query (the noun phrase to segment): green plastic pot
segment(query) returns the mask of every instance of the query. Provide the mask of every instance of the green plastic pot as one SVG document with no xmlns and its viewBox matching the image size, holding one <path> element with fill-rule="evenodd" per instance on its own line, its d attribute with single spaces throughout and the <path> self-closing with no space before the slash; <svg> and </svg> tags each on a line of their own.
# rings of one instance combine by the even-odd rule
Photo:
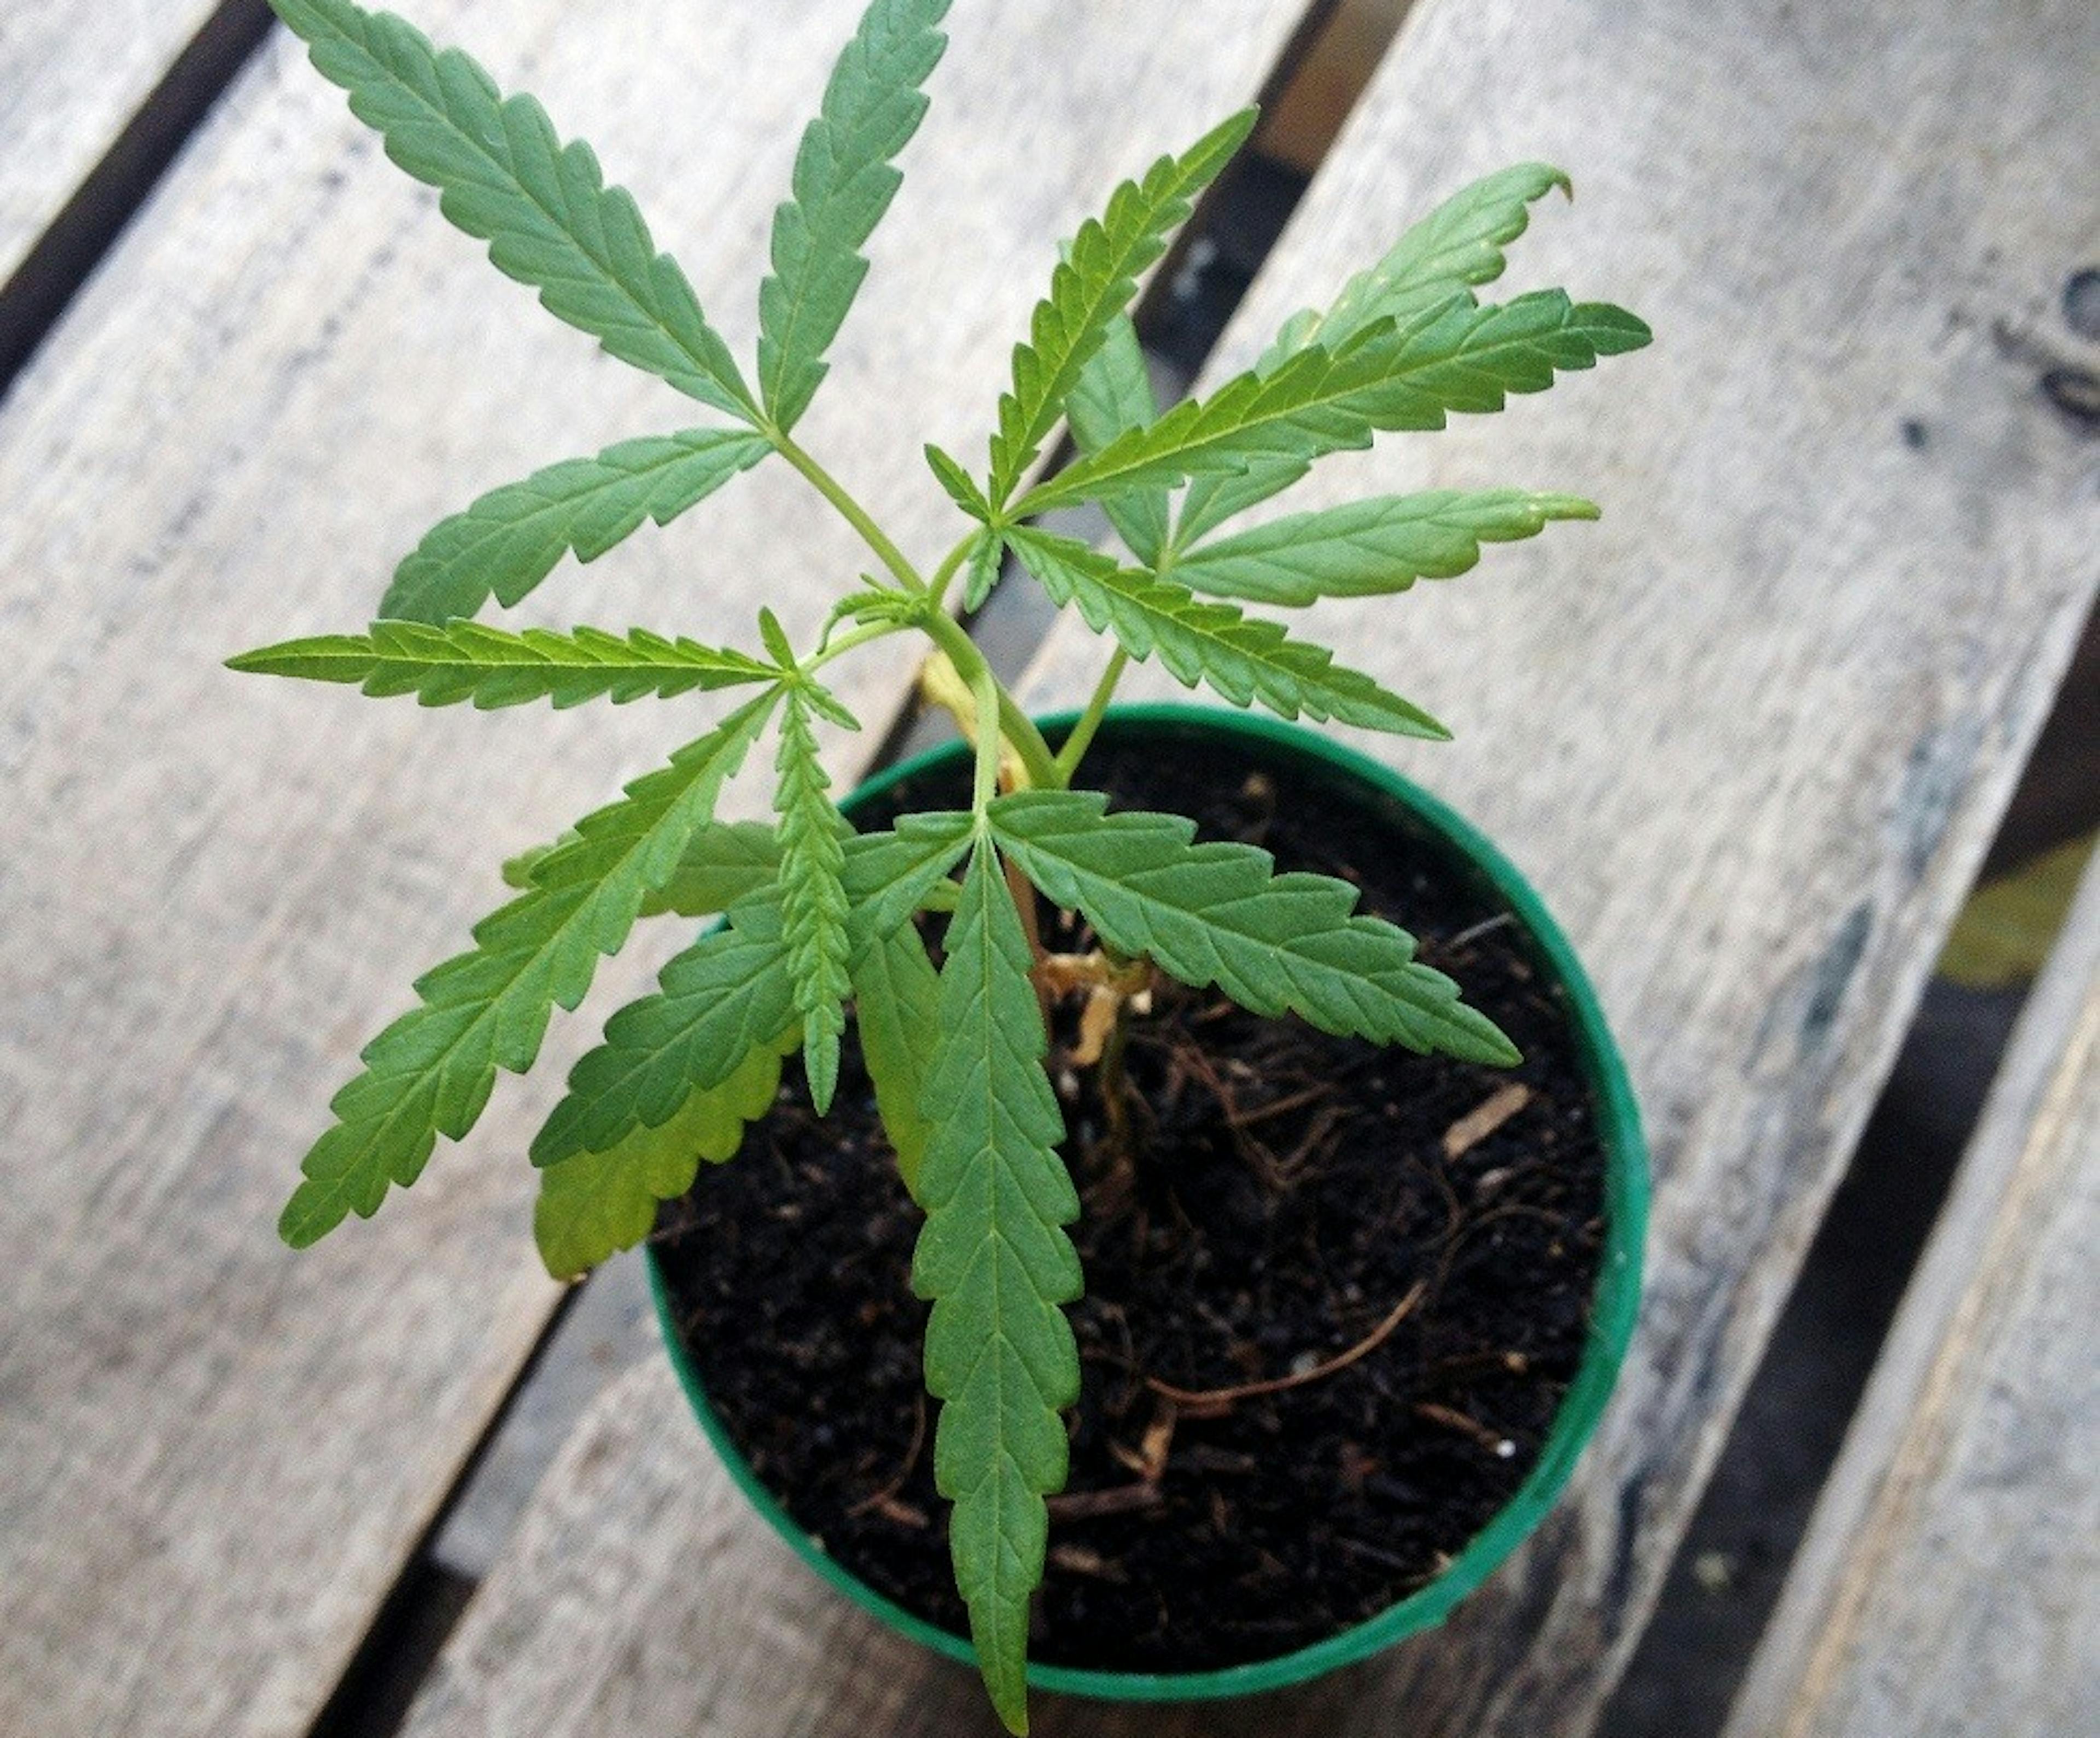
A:
<svg viewBox="0 0 2100 1738">
<path fill-rule="evenodd" d="M 1258 757 L 1351 802 L 1414 824 L 1476 867 L 1500 893 L 1528 935 L 1535 964 L 1564 986 L 1606 1154 L 1604 1247 L 1584 1354 L 1536 1464 L 1514 1497 L 1434 1580 L 1377 1616 L 1326 1640 L 1272 1659 L 1191 1674 L 1115 1672 L 1030 1663 L 1027 1680 L 1034 1689 L 1123 1702 L 1181 1701 L 1250 1695 L 1303 1682 L 1365 1658 L 1438 1624 L 1512 1553 L 1550 1511 L 1597 1425 L 1626 1354 L 1637 1317 L 1649 1189 L 1646 1149 L 1630 1081 L 1592 989 L 1568 943 L 1526 880 L 1484 836 L 1440 801 L 1379 763 L 1299 728 L 1261 717 L 1184 706 L 1147 704 L 1112 708 L 1096 740 L 1158 739 L 1165 748 L 1244 743 Z M 821 1577 L 898 1632 L 951 1659 L 974 1667 L 977 1657 L 968 1639 L 933 1626 L 869 1587 L 817 1546 L 756 1476 L 717 1416 L 677 1331 L 662 1273 L 651 1252 L 651 1282 L 668 1352 L 703 1431 L 753 1506 Z M 849 816 L 910 775 L 964 760 L 970 749 L 955 741 L 885 771 L 860 787 L 841 805 Z M 1041 721 L 1053 744 L 1074 721 L 1069 712 Z"/>
</svg>

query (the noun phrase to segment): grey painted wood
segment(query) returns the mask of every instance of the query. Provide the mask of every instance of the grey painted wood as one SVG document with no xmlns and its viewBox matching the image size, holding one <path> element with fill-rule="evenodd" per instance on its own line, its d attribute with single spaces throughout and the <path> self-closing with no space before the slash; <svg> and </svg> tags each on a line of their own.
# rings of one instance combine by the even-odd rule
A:
<svg viewBox="0 0 2100 1738">
<path fill-rule="evenodd" d="M 703 727 L 713 704 L 474 715 L 229 676 L 218 660 L 258 642 L 363 621 L 393 563 L 431 521 L 488 487 L 622 435 L 706 418 L 550 320 L 442 223 L 280 33 L 242 77 L 12 394 L 0 425 L 0 783 L 9 820 L 0 909 L 0 1731 L 26 1738 L 302 1732 L 501 1401 L 557 1299 L 532 1254 L 524 1141 L 597 1020 L 561 1022 L 534 1086 L 507 1082 L 470 1142 L 438 1154 L 417 1191 L 300 1258 L 276 1243 L 273 1217 L 360 1043 L 408 1003 L 409 982 L 503 897 L 494 870 Z M 958 9 L 953 49 L 828 385 L 798 432 L 917 549 L 953 535 L 954 513 L 922 467 L 920 439 L 977 450 L 1012 343 L 1067 235 L 1124 166 L 1178 147 L 1259 86 L 1298 15 L 1295 0 L 1245 0 L 1225 22 L 1161 0 L 1013 0 Z M 417 17 L 537 93 L 633 188 L 731 342 L 748 355 L 771 206 L 857 2 L 426 0 Z M 802 634 L 868 561 L 785 466 L 771 465 L 587 571 L 557 573 L 524 615 L 719 633 L 768 601 Z M 881 658 L 839 666 L 843 696 L 873 721 L 889 715 L 911 673 Z M 677 937 L 666 933 L 602 972 L 594 1012 L 634 992 Z M 849 775 L 868 752 L 862 736 L 834 765 Z"/>
<path fill-rule="evenodd" d="M 86 7 L 65 0 L 10 0 L 0 15 L 0 285 L 7 282 L 32 246 L 217 7 L 220 0 L 117 0 Z"/>
<path fill-rule="evenodd" d="M 2100 869 L 2093 870 L 2028 1004 L 1930 1246 L 1913 1280 L 1735 1709 L 1728 1738 L 1858 1738 L 1895 1731 L 1931 1738 L 1986 1731 L 2010 1738 L 2070 1738 L 2089 1731 L 2100 1699 L 2100 1487 L 2091 1449 L 2100 1436 L 2100 1366 L 2092 1325 L 2100 1303 L 2092 1260 L 2100 1223 Z"/>
<path fill-rule="evenodd" d="M 1442 1630 L 1317 1687 L 1235 1707 L 1116 1711 L 1041 1698 L 1038 1731 L 1073 1734 L 1576 1734 L 1588 1729 L 1639 1630 L 1738 1398 L 2064 666 L 2099 575 L 2094 448 L 2038 390 L 2062 285 L 2100 236 L 2082 116 L 2100 24 L 2077 0 L 1984 11 L 1951 1 L 1864 8 L 1429 0 L 1417 11 L 1225 342 L 1215 374 L 1249 360 L 1283 315 L 1325 298 L 1410 214 L 1478 172 L 1538 154 L 1574 171 L 1581 209 L 1544 211 L 1512 281 L 1558 282 L 1636 306 L 1658 329 L 1656 350 L 1440 437 L 1397 439 L 1322 470 L 1308 501 L 1367 488 L 1510 482 L 1594 493 L 1608 517 L 1492 556 L 1479 573 L 1387 606 L 1325 611 L 1330 635 L 1458 729 L 1451 747 L 1375 746 L 1498 834 L 1583 948 L 1630 1055 L 1658 1171 L 1649 1304 L 1624 1384 L 1570 1494 L 1529 1547 Z M 664 1374 L 640 1371 L 602 1409 L 466 1621 L 410 1729 L 419 1738 L 505 1731 L 957 1733 L 991 1730 L 965 1674 L 922 1660 L 814 1593 L 757 1522 L 722 1520 L 719 1488 Z M 1052 640 L 1031 691 L 1045 705 L 1083 694 L 1100 649 L 1066 631 Z M 706 1537 L 704 1574 L 679 1551 Z"/>
</svg>

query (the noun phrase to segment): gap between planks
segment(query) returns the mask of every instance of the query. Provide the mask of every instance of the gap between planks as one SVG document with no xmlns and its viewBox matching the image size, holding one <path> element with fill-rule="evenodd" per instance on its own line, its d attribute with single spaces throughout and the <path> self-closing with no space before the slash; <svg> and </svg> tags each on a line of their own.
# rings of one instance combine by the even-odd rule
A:
<svg viewBox="0 0 2100 1738">
<path fill-rule="evenodd" d="M 266 0 L 224 0 L 206 13 L 195 2 L 79 6 L 47 0 L 9 0 L 20 11 L 11 28 L 46 40 L 49 59 L 33 69 L 18 63 L 11 71 L 24 82 L 0 116 L 0 405 L 15 377 L 160 180 L 165 171 L 268 33 L 275 21 Z M 131 91 L 145 91 L 127 117 L 123 106 Z"/>
<path fill-rule="evenodd" d="M 2089 1729 L 2100 1684 L 2100 1489 L 2090 1456 L 2100 1409 L 2092 1349 L 2093 1237 L 2100 1224 L 2093 1162 L 2100 1149 L 2100 864 L 2093 865 L 2031 998 L 1948 1202 L 1915 1275 L 1736 1703 L 1725 1738 L 1873 1738 L 1886 1731 L 1994 1731 L 2027 1738 L 2065 1738 Z"/>
</svg>

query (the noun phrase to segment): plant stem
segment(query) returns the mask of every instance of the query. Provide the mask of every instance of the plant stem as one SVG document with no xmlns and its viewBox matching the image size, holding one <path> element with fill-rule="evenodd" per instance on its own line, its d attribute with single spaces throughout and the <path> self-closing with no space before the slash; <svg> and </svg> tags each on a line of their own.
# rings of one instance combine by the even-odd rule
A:
<svg viewBox="0 0 2100 1738">
<path fill-rule="evenodd" d="M 763 431 L 785 459 L 817 488 L 857 532 L 907 591 L 924 593 L 926 584 L 893 542 L 870 515 L 823 466 L 783 432 L 769 425 Z"/>
<path fill-rule="evenodd" d="M 872 641 L 902 631 L 902 624 L 896 622 L 878 621 L 859 626 L 839 637 L 805 662 L 801 668 L 806 672 L 813 672 L 846 653 Z"/>
<path fill-rule="evenodd" d="M 1054 761 L 1039 730 L 1006 687 L 994 677 L 992 686 L 996 697 L 1002 732 L 1020 757 L 1031 788 L 1057 789 Z"/>
<path fill-rule="evenodd" d="M 936 570 L 929 583 L 931 600 L 937 607 L 943 604 L 948 586 L 976 540 L 977 533 L 973 532 L 966 534 L 955 546 Z"/>
<path fill-rule="evenodd" d="M 930 587 L 886 533 L 831 473 L 782 430 L 768 422 L 762 430 L 780 453 L 847 519 L 905 590 L 928 599 L 933 605 L 920 620 L 971 688 L 995 702 L 997 728 L 1017 753 L 1031 785 L 1041 788 L 1062 788 L 1053 758 L 1040 732 L 995 675 L 962 629 L 940 607 L 939 598 L 960 565 L 976 533 L 967 535 L 944 558 Z M 822 655 L 822 662 L 889 630 L 885 624 L 847 634 Z"/>
<path fill-rule="evenodd" d="M 1105 1120 L 1110 1166 L 1104 1180 L 1111 1202 L 1126 1199 L 1135 1189 L 1137 1176 L 1136 1139 L 1130 1112 L 1132 1093 L 1125 1068 L 1130 1011 L 1130 998 L 1118 990 L 1112 1025 L 1097 1063 L 1096 1083 Z"/>
<path fill-rule="evenodd" d="M 994 674 L 981 652 L 960 626 L 942 611 L 930 608 L 921 616 L 921 625 L 948 657 L 964 682 L 982 697 L 989 695 L 995 705 L 997 727 L 1020 758 L 1031 787 L 1049 789 L 1059 788 L 1054 761 L 1039 730 Z"/>
<path fill-rule="evenodd" d="M 995 677 L 988 664 L 980 659 L 972 686 L 976 696 L 977 718 L 977 739 L 973 797 L 973 812 L 982 818 L 997 792 L 1001 741 Z"/>
<path fill-rule="evenodd" d="M 1126 651 L 1118 645 L 1086 708 L 1053 761 L 1054 789 L 1069 789 L 1077 769 L 1092 743 L 1128 660 Z"/>
</svg>

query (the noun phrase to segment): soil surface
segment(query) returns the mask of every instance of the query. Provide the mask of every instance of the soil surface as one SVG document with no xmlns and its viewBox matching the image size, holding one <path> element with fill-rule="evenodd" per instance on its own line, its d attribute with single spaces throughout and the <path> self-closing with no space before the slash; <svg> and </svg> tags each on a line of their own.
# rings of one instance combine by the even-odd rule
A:
<svg viewBox="0 0 2100 1738">
<path fill-rule="evenodd" d="M 1169 809 L 1195 818 L 1202 835 L 1260 844 L 1284 866 L 1341 876 L 1363 889 L 1362 907 L 1396 921 L 1519 1043 L 1526 1060 L 1507 1072 L 1414 1056 L 1246 1014 L 1214 994 L 1162 983 L 1128 1029 L 1124 1114 L 1107 1114 L 1095 1071 L 1067 1065 L 1077 1014 L 1059 1009 L 1050 1060 L 1070 1132 L 1065 1149 L 1086 1206 L 1074 1234 L 1089 1290 L 1071 1312 L 1083 1367 L 1067 1493 L 1052 1501 L 1049 1558 L 1030 1650 L 1035 1661 L 1121 1671 L 1189 1672 L 1273 1658 L 1348 1630 L 1423 1586 L 1499 1510 L 1530 1471 L 1582 1353 L 1602 1248 L 1603 1160 L 1568 1013 L 1492 888 L 1397 809 L 1355 814 L 1338 805 L 1329 772 L 1264 745 L 1183 734 L 1137 743 L 1110 725 L 1083 771 L 1121 807 Z M 705 1168 L 690 1196 L 664 1207 L 656 1243 L 687 1343 L 715 1407 L 758 1475 L 823 1547 L 869 1585 L 943 1628 L 966 1634 L 931 1463 L 934 1409 L 920 1385 L 924 1306 L 907 1285 L 920 1215 L 900 1187 L 850 1033 L 836 1105 L 819 1124 L 792 1065 L 778 1105 L 730 1165 Z M 966 805 L 966 767 L 952 781 L 923 775 L 856 819 L 883 826 L 898 808 Z M 1046 946 L 1083 950 L 1085 926 L 1045 908 Z"/>
</svg>

